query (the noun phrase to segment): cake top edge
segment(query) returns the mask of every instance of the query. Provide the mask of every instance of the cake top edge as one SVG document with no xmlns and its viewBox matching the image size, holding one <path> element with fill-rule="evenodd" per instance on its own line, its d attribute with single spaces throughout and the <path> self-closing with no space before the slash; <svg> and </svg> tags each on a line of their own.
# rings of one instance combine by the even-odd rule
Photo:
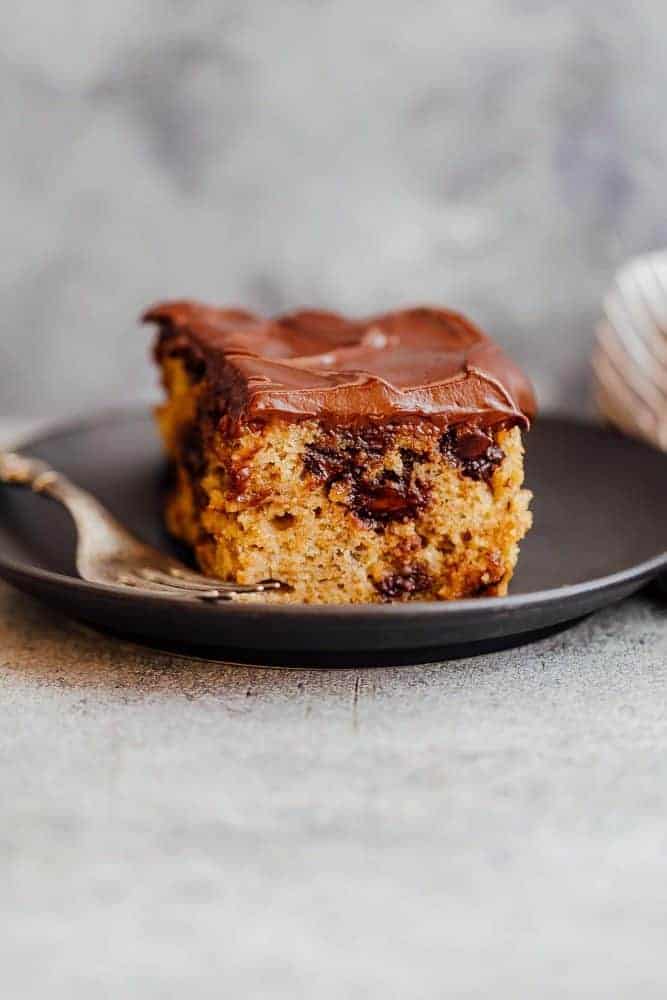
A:
<svg viewBox="0 0 667 1000">
<path fill-rule="evenodd" d="M 299 310 L 275 317 L 263 317 L 243 309 L 221 308 L 186 300 L 157 303 L 143 314 L 142 321 L 159 325 L 158 357 L 179 353 L 195 361 L 212 386 L 223 395 L 233 395 L 237 418 L 264 419 L 274 416 L 346 420 L 428 418 L 446 425 L 470 420 L 482 424 L 506 423 L 528 427 L 536 411 L 535 395 L 527 376 L 490 338 L 460 313 L 430 305 L 408 308 L 352 320 L 336 313 L 318 310 Z"/>
</svg>

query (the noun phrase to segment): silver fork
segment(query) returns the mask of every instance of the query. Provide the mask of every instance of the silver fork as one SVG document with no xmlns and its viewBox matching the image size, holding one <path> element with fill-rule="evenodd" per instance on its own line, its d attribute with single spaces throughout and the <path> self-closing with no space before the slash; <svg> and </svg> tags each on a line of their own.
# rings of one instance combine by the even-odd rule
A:
<svg viewBox="0 0 667 1000">
<path fill-rule="evenodd" d="M 189 569 L 182 563 L 141 542 L 123 527 L 94 496 L 76 485 L 43 461 L 12 452 L 0 452 L 0 483 L 24 486 L 61 503 L 71 515 L 77 530 L 76 564 L 79 575 L 86 581 L 144 590 L 155 594 L 209 601 L 229 600 L 240 594 L 252 594 L 288 589 L 282 582 L 274 580 L 264 580 L 254 584 L 240 584 L 210 579 Z"/>
</svg>

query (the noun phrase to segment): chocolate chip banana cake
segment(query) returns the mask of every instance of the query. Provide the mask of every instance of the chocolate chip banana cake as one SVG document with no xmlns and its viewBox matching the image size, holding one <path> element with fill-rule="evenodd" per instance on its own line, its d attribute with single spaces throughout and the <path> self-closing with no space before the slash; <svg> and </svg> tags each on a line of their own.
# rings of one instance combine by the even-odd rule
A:
<svg viewBox="0 0 667 1000">
<path fill-rule="evenodd" d="M 316 603 L 344 603 L 447 599 L 505 594 L 517 561 L 519 543 L 531 525 L 530 493 L 523 488 L 523 433 L 536 408 L 529 381 L 488 337 L 458 313 L 436 308 L 414 308 L 356 320 L 321 311 L 300 311 L 274 318 L 184 301 L 155 305 L 143 317 L 158 327 L 156 355 L 168 399 L 158 411 L 159 427 L 175 470 L 175 484 L 165 511 L 170 533 L 190 545 L 204 573 L 246 584 L 273 577 L 289 585 L 289 591 L 272 595 L 271 600 Z"/>
</svg>

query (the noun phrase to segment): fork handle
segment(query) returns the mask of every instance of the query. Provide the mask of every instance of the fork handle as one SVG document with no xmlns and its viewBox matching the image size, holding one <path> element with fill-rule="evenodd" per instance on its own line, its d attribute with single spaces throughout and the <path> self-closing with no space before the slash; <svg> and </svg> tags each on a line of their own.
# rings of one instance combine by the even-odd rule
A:
<svg viewBox="0 0 667 1000">
<path fill-rule="evenodd" d="M 126 531 L 95 497 L 73 483 L 64 475 L 54 469 L 44 461 L 17 453 L 0 451 L 0 483 L 25 487 L 38 494 L 47 496 L 60 503 L 67 509 L 78 528 L 85 523 L 88 530 L 94 525 L 98 544 L 103 543 L 105 535 L 127 535 Z"/>
<path fill-rule="evenodd" d="M 94 500 L 91 496 L 76 486 L 65 476 L 54 469 L 44 461 L 14 452 L 0 452 L 0 482 L 29 488 L 36 493 L 46 495 L 60 502 L 67 507 L 83 498 Z"/>
<path fill-rule="evenodd" d="M 64 502 L 64 498 L 67 492 L 66 486 L 72 486 L 63 475 L 58 473 L 45 462 L 41 460 L 29 457 L 13 452 L 0 452 L 0 482 L 7 484 L 23 486 L 31 489 L 37 493 L 44 493 Z"/>
</svg>

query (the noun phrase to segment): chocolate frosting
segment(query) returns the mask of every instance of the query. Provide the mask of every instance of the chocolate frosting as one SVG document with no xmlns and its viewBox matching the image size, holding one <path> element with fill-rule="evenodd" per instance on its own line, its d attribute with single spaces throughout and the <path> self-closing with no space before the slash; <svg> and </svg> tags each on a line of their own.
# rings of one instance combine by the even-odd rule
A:
<svg viewBox="0 0 667 1000">
<path fill-rule="evenodd" d="M 387 422 L 426 418 L 443 427 L 467 422 L 477 426 L 518 425 L 527 428 L 537 406 L 529 380 L 496 344 L 460 314 L 439 308 L 421 307 L 402 310 L 355 321 L 324 311 L 299 311 L 275 318 L 263 318 L 243 310 L 216 308 L 185 300 L 154 305 L 142 319 L 159 324 L 158 357 L 179 353 L 206 377 L 212 389 L 224 400 L 226 412 L 239 421 L 262 421 L 275 416 L 294 419 L 314 418 L 337 423 Z"/>
</svg>

